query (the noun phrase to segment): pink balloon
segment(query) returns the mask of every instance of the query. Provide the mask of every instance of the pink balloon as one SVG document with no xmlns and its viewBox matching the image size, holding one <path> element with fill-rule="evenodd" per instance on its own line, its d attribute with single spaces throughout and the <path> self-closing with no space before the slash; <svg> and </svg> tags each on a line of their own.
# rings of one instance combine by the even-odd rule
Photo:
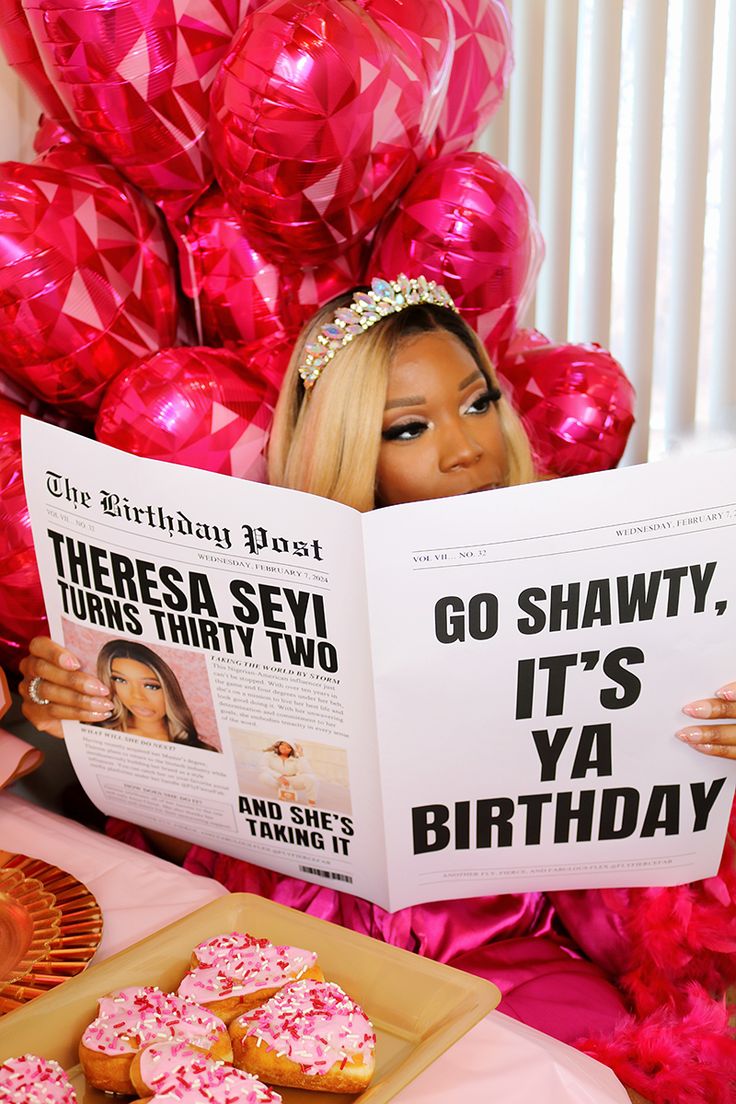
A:
<svg viewBox="0 0 736 1104">
<path fill-rule="evenodd" d="M 501 359 L 510 361 L 518 354 L 540 346 L 549 346 L 552 342 L 540 331 L 533 328 L 519 329 L 514 333 L 507 345 Z"/>
<path fill-rule="evenodd" d="M 503 165 L 482 153 L 459 153 L 442 158 L 422 169 L 378 232 L 370 268 L 371 274 L 394 278 L 403 271 L 409 278 L 423 274 L 446 287 L 460 310 L 485 343 L 493 360 L 515 329 L 533 288 L 543 255 L 543 244 L 532 203 L 524 188 Z"/>
<path fill-rule="evenodd" d="M 257 481 L 265 481 L 264 451 L 277 393 L 267 380 L 249 369 L 241 356 L 233 350 L 196 347 L 177 347 L 160 352 L 128 369 L 115 379 L 105 395 L 95 426 L 97 440 L 131 453 Z"/>
<path fill-rule="evenodd" d="M 438 122 L 446 99 L 456 43 L 453 20 L 448 14 L 448 5 L 444 3 L 408 3 L 404 0 L 357 0 L 359 5 L 386 34 L 395 47 L 399 48 L 405 57 L 411 58 L 413 68 L 420 73 L 429 90 L 425 107 L 426 113 L 422 126 L 431 135 Z"/>
<path fill-rule="evenodd" d="M 166 0 L 23 0 L 42 61 L 71 117 L 87 140 L 172 216 L 181 214 L 209 184 L 213 174 L 206 140 L 209 90 L 219 64 L 245 12 L 248 0 L 189 0 L 185 5 Z"/>
<path fill-rule="evenodd" d="M 427 159 L 467 149 L 491 119 L 504 96 L 513 65 L 511 46 L 511 22 L 504 0 L 448 0 L 454 21 L 456 41 L 447 95 L 442 108 L 438 129 Z"/>
<path fill-rule="evenodd" d="M 45 155 L 45 163 L 25 164 L 10 162 L 0 165 L 0 368 L 46 402 L 82 416 L 93 416 L 106 383 L 122 368 L 176 338 L 177 304 L 169 251 L 159 214 L 109 165 L 75 162 L 73 147 L 61 146 Z"/>
<path fill-rule="evenodd" d="M 14 381 L 0 372 L 0 398 L 10 401 L 22 407 L 24 412 L 30 413 L 33 405 L 41 406 L 41 402 L 29 392 Z"/>
<path fill-rule="evenodd" d="M 364 259 L 359 246 L 346 257 L 340 257 L 315 269 L 282 271 L 251 246 L 242 223 L 220 191 L 216 188 L 195 204 L 186 218 L 171 226 L 179 251 L 182 282 L 185 294 L 195 302 L 203 342 L 216 346 L 228 342 L 248 342 L 284 330 L 296 333 L 316 309 L 329 299 L 359 282 Z"/>
<path fill-rule="evenodd" d="M 22 407 L 23 412 L 36 418 L 75 432 L 85 434 L 87 428 L 84 421 L 66 413 L 57 407 L 49 406 L 8 376 L 0 370 L 0 398 L 7 400 Z"/>
<path fill-rule="evenodd" d="M 535 345 L 511 354 L 497 366 L 500 382 L 509 386 L 511 401 L 521 417 L 530 440 L 538 468 L 542 474 L 562 476 L 605 470 L 615 467 L 623 454 L 634 419 L 633 412 L 635 393 L 620 364 L 598 344 L 576 345 Z"/>
<path fill-rule="evenodd" d="M 194 301 L 203 342 L 210 345 L 220 345 L 227 341 L 250 341 L 280 330 L 280 277 L 278 269 L 250 245 L 240 220 L 219 191 L 215 189 L 197 202 L 186 218 L 170 225 L 178 248 L 182 284 L 185 294 Z"/>
<path fill-rule="evenodd" d="M 251 343 L 239 347 L 238 352 L 251 373 L 264 380 L 278 393 L 295 344 L 296 337 L 279 332 L 270 334 Z"/>
<path fill-rule="evenodd" d="M 41 155 L 60 145 L 69 145 L 78 149 L 82 148 L 81 140 L 75 131 L 70 122 L 60 122 L 49 115 L 42 115 L 33 142 L 33 148 L 37 155 Z"/>
<path fill-rule="evenodd" d="M 0 531 L 4 535 L 0 545 L 0 661 L 15 669 L 26 651 L 33 636 L 47 631 L 47 624 L 31 531 L 22 474 L 20 442 L 20 416 L 25 412 L 20 405 L 0 397 Z"/>
<path fill-rule="evenodd" d="M 22 0 L 0 0 L 0 45 L 10 66 L 14 68 L 18 76 L 31 88 L 44 110 L 55 119 L 68 122 L 69 117 L 66 109 L 49 79 L 45 71 L 22 4 Z"/>
<path fill-rule="evenodd" d="M 211 136 L 216 175 L 226 197 L 239 214 L 252 245 L 270 259 L 296 269 L 328 261 L 366 237 L 410 181 L 433 133 L 441 84 L 430 70 L 426 51 L 407 33 L 398 34 L 399 5 L 380 0 L 390 15 L 375 17 L 352 0 L 272 0 L 247 17 L 222 65 L 212 91 Z M 423 0 L 424 25 L 434 27 L 438 53 L 452 49 L 449 19 L 443 0 Z M 413 4 L 403 5 L 410 29 L 416 19 Z M 408 35 L 412 48 L 402 47 Z"/>
<path fill-rule="evenodd" d="M 307 268 L 301 271 L 295 279 L 293 297 L 282 299 L 282 316 L 287 326 L 291 323 L 298 330 L 309 321 L 315 312 L 333 298 L 346 292 L 363 282 L 363 275 L 368 263 L 368 252 L 363 243 L 359 243 L 346 254 L 337 257 L 315 268 Z"/>
</svg>

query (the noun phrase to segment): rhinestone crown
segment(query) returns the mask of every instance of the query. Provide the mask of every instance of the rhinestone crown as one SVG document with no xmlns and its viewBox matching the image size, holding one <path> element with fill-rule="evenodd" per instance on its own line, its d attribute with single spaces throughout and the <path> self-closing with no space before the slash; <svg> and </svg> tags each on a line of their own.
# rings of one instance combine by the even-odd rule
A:
<svg viewBox="0 0 736 1104">
<path fill-rule="evenodd" d="M 336 352 L 389 314 L 398 313 L 415 304 L 428 303 L 444 307 L 459 313 L 451 297 L 445 288 L 421 275 L 417 279 L 409 278 L 402 273 L 393 281 L 375 278 L 367 292 L 356 292 L 349 306 L 338 309 L 334 316 L 304 348 L 304 358 L 298 369 L 306 390 L 310 390 Z"/>
</svg>

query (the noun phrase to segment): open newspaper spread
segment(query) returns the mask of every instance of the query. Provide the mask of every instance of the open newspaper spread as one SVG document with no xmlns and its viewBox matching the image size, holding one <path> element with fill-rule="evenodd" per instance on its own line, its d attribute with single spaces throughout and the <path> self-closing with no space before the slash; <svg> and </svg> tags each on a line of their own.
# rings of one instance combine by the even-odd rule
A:
<svg viewBox="0 0 736 1104">
<path fill-rule="evenodd" d="M 134 457 L 45 424 L 23 419 L 24 477 L 51 634 L 81 658 L 84 669 L 111 677 L 115 714 L 101 725 L 65 723 L 69 752 L 84 789 L 103 811 L 279 871 L 364 897 L 391 910 L 422 902 L 521 890 L 675 883 L 713 875 L 719 863 L 733 794 L 736 763 L 696 753 L 673 735 L 689 721 L 680 708 L 736 678 L 736 452 L 712 454 L 577 478 L 383 509 L 366 515 L 318 497 Z"/>
</svg>

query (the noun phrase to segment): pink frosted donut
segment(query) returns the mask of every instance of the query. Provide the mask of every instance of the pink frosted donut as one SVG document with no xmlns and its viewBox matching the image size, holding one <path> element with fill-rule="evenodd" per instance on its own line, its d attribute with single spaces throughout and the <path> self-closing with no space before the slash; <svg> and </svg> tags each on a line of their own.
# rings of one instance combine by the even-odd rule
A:
<svg viewBox="0 0 736 1104">
<path fill-rule="evenodd" d="M 174 1039 L 185 1041 L 216 1059 L 231 1059 L 231 1051 L 226 1026 L 213 1013 L 180 996 L 164 993 L 156 987 L 129 987 L 99 999 L 98 1017 L 85 1030 L 79 1048 L 80 1061 L 89 1084 L 104 1091 L 130 1094 L 134 1091 L 130 1078 L 130 1069 L 135 1052 L 149 1043 Z"/>
<path fill-rule="evenodd" d="M 281 1097 L 256 1078 L 223 1063 L 214 1062 L 185 1043 L 174 1042 L 150 1045 L 138 1054 L 133 1062 L 132 1079 L 136 1090 L 151 1104 L 200 1104 L 204 1100 L 213 1104 L 281 1104 Z"/>
<path fill-rule="evenodd" d="M 0 1100 L 5 1104 L 77 1104 L 77 1097 L 63 1069 L 57 1062 L 28 1054 L 20 1057 L 7 1059 L 0 1067 Z"/>
<path fill-rule="evenodd" d="M 275 945 L 266 939 L 258 939 L 245 933 L 234 932 L 204 941 L 194 949 L 192 959 L 194 966 L 181 982 L 178 993 L 210 1009 L 226 1023 L 273 996 L 283 985 L 296 980 L 305 979 L 324 980 L 315 952 L 284 945 Z"/>
<path fill-rule="evenodd" d="M 358 1093 L 368 1086 L 374 1070 L 375 1032 L 363 1010 L 336 984 L 304 980 L 287 985 L 263 1005 L 250 1011 L 233 1022 L 230 1027 L 235 1065 L 271 1084 L 336 1092 Z"/>
<path fill-rule="evenodd" d="M 239 955 L 246 954 L 253 948 L 265 948 L 271 945 L 267 938 L 259 938 L 244 932 L 235 931 L 230 933 L 212 937 L 199 943 L 192 952 L 192 967 L 221 965 L 223 961 Z"/>
</svg>

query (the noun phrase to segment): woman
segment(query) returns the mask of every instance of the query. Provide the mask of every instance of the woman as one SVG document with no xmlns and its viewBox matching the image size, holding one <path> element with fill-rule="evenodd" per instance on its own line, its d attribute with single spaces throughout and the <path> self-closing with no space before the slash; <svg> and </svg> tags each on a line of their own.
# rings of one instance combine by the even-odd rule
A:
<svg viewBox="0 0 736 1104">
<path fill-rule="evenodd" d="M 97 676 L 110 694 L 106 719 L 95 722 L 101 726 L 123 731 L 149 739 L 215 750 L 199 738 L 191 712 L 185 700 L 177 677 L 161 657 L 143 644 L 121 640 L 111 640 L 101 648 L 97 662 Z"/>
<path fill-rule="evenodd" d="M 275 416 L 269 455 L 269 479 L 275 484 L 328 497 L 362 510 L 519 484 L 535 478 L 529 447 L 518 419 L 497 386 L 492 368 L 481 342 L 459 316 L 446 292 L 425 280 L 400 277 L 392 284 L 375 280 L 370 290 L 338 298 L 320 311 L 299 339 L 286 374 Z M 626 1011 L 621 995 L 590 962 L 584 960 L 563 930 L 549 896 L 533 893 L 437 903 L 389 914 L 369 903 L 194 847 L 187 857 L 188 868 L 217 877 L 231 889 L 256 892 L 390 942 L 493 978 L 505 994 L 504 1010 L 569 1042 L 596 1031 L 610 1038 Z M 98 684 L 80 671 L 77 659 L 47 639 L 35 640 L 23 665 L 25 713 L 37 726 L 60 734 L 60 718 L 97 718 L 105 704 Z M 627 931 L 598 894 L 583 897 L 597 938 L 587 950 L 619 975 L 626 972 L 631 950 Z M 736 758 L 736 724 L 683 730 L 677 734 L 701 752 Z M 714 695 L 683 708 L 694 719 L 736 718 L 736 682 Z M 626 1040 L 622 1062 L 613 1053 L 600 1055 L 626 1072 L 622 1079 L 647 1091 L 655 1083 L 641 1071 L 636 1043 Z M 36 705 L 30 687 L 51 704 Z M 723 947 L 731 945 L 722 923 Z"/>
<path fill-rule="evenodd" d="M 269 455 L 269 482 L 331 498 L 364 511 L 380 506 L 446 496 L 532 481 L 535 477 L 529 446 L 520 422 L 497 385 L 489 359 L 476 335 L 455 311 L 446 292 L 441 297 L 443 305 L 427 301 L 379 316 L 371 325 L 336 348 L 324 327 L 349 325 L 336 316 L 349 309 L 359 291 L 336 298 L 318 312 L 299 338 L 285 377 L 274 418 Z M 77 658 L 43 636 L 31 642 L 30 655 L 21 662 L 24 714 L 40 730 L 61 737 L 60 719 L 100 722 L 109 715 L 108 687 L 80 671 Z M 683 712 L 697 720 L 729 720 L 734 724 L 684 727 L 676 735 L 702 753 L 736 759 L 736 680 L 709 697 L 684 705 Z M 328 367 L 318 364 L 321 354 L 328 358 Z M 308 352 L 317 346 L 324 354 Z"/>
<path fill-rule="evenodd" d="M 264 749 L 262 767 L 259 778 L 268 791 L 283 800 L 293 801 L 315 805 L 315 780 L 301 746 L 281 740 Z"/>
</svg>

